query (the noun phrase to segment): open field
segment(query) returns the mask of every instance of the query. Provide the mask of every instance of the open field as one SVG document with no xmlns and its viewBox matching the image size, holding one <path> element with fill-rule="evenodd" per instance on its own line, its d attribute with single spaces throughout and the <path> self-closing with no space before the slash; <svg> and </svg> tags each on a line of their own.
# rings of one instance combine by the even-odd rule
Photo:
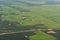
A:
<svg viewBox="0 0 60 40">
<path fill-rule="evenodd" d="M 0 0 L 0 31 L 1 33 L 6 32 L 14 32 L 22 30 L 28 30 L 34 28 L 53 28 L 51 29 L 56 28 L 58 28 L 56 29 L 60 28 L 60 4 L 48 4 L 47 5 L 46 0 L 39 0 L 41 1 L 37 0 L 38 1 L 34 0 L 33 1 L 31 0 Z M 40 32 L 38 32 L 37 30 L 36 34 L 31 36 L 30 39 L 31 40 L 47 40 L 45 39 L 50 40 L 58 40 L 56 38 L 50 35 L 43 32 L 38 31 Z M 40 36 L 41 38 L 39 38 Z M 25 36 L 25 35 L 24 34 L 24 36 Z M 44 38 L 42 38 L 42 37 L 43 37 Z M 35 38 L 37 39 L 34 39 Z M 8 40 L 8 39 L 7 38 L 7 40 Z"/>
<path fill-rule="evenodd" d="M 60 11 L 58 10 L 60 10 L 60 6 L 58 5 L 54 6 L 56 5 L 52 6 L 53 5 L 48 5 L 36 6 L 21 6 L 21 7 L 17 5 L 13 6 L 9 6 L 11 7 L 7 6 L 3 6 L 2 9 L 3 7 L 3 11 L 0 11 L 0 14 L 4 14 L 4 18 L 3 16 L 2 19 L 10 21 L 15 21 L 21 23 L 23 25 L 27 26 L 28 25 L 40 24 L 44 24 L 49 28 L 60 28 L 60 14 L 59 16 Z M 25 17 L 24 21 L 23 18 L 23 17 Z M 23 24 L 22 23 L 23 21 Z"/>
</svg>

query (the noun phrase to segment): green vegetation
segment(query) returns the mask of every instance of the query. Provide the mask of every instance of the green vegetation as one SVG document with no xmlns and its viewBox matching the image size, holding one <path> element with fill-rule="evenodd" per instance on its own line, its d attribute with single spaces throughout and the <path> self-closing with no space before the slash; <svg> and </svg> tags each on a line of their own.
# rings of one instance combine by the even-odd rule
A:
<svg viewBox="0 0 60 40">
<path fill-rule="evenodd" d="M 36 35 L 31 36 L 30 39 L 31 40 L 58 40 L 56 38 L 50 35 L 46 34 L 43 32 L 38 31 L 37 30 Z"/>
<path fill-rule="evenodd" d="M 5 4 L 6 5 L 2 4 L 4 5 L 0 4 L 2 5 L 1 8 L 3 10 L 0 10 L 0 14 L 3 14 L 5 16 L 3 17 L 2 18 L 2 19 L 10 21 L 13 21 L 18 22 L 22 25 L 28 26 L 29 25 L 41 24 L 45 24 L 47 28 L 60 28 L 60 15 L 59 17 L 60 13 L 59 15 L 60 11 L 58 10 L 60 10 L 59 6 L 60 7 L 59 5 L 43 5 L 43 4 L 39 6 L 36 4 L 36 6 L 31 6 L 34 4 L 29 2 L 29 3 L 28 5 L 28 1 L 27 4 L 25 1 L 20 3 L 18 2 L 14 3 L 16 2 L 10 3 L 13 5 L 9 5 Z M 21 17 L 24 17 L 22 16 L 27 17 L 23 20 L 23 18 Z M 30 7 L 29 5 L 30 4 Z M 22 23 L 23 22 L 23 25 Z"/>
<path fill-rule="evenodd" d="M 56 5 L 52 4 L 54 5 L 50 4 L 50 5 L 45 3 L 45 0 L 42 0 L 41 2 L 41 0 L 37 2 L 36 1 L 34 2 L 31 0 L 17 0 L 19 1 L 15 0 L 4 0 L 4 3 L 2 0 L 0 3 L 0 32 L 7 32 L 16 31 L 23 30 L 27 28 L 28 28 L 32 27 L 30 28 L 37 27 L 37 25 L 40 29 L 41 27 L 44 28 L 60 28 L 60 4 L 58 5 L 57 3 Z M 37 30 L 36 35 L 32 35 L 30 38 L 30 40 L 58 40 L 56 38 L 50 35 L 46 34 L 43 32 L 38 32 Z M 41 25 L 42 24 L 44 25 Z M 38 26 L 38 25 L 39 25 L 40 26 Z"/>
</svg>

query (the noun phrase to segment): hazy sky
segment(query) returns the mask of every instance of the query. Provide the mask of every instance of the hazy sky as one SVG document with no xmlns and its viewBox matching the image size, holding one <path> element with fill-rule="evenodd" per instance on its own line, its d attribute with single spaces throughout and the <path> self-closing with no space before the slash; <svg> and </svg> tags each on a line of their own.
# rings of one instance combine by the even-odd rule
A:
<svg viewBox="0 0 60 40">
<path fill-rule="evenodd" d="M 60 0 L 48 0 L 51 1 L 60 1 Z"/>
</svg>

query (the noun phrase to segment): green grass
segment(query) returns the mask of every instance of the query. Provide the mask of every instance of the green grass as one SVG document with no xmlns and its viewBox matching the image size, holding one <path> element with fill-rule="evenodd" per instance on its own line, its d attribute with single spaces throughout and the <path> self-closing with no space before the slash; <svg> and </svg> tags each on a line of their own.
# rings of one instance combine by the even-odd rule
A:
<svg viewBox="0 0 60 40">
<path fill-rule="evenodd" d="M 22 23 L 22 21 L 23 21 L 23 24 L 21 25 L 26 25 L 24 26 L 37 24 L 42 24 L 42 23 L 46 25 L 47 28 L 60 28 L 60 14 L 58 13 L 60 13 L 59 9 L 60 11 L 60 6 L 58 5 L 50 5 L 36 6 L 26 6 L 20 5 L 22 6 L 18 5 L 15 5 L 15 7 L 17 7 L 22 8 L 26 10 L 26 9 L 31 11 L 29 12 L 20 12 L 22 11 L 15 9 L 17 8 L 12 8 L 8 6 L 5 5 L 1 8 L 3 8 L 3 11 L 0 11 L 0 14 L 4 13 L 2 14 L 8 14 L 2 18 L 5 20 L 12 21 L 14 21 Z M 22 16 L 26 16 L 28 17 L 24 20 L 23 20 L 22 20 Z M 16 14 L 18 15 L 12 15 L 13 13 Z M 17 2 L 17 4 L 18 4 L 18 3 Z"/>
<path fill-rule="evenodd" d="M 46 28 L 60 28 L 60 5 L 41 5 L 41 6 L 29 6 L 28 3 L 25 3 L 27 0 L 23 0 L 23 2 L 21 3 L 20 2 L 12 2 L 12 0 L 10 0 L 10 1 L 8 0 L 8 2 L 12 2 L 12 5 L 13 7 L 11 7 L 11 5 L 7 5 L 7 4 L 0 4 L 0 5 L 4 5 L 1 7 L 2 8 L 2 11 L 0 11 L 0 14 L 3 14 L 4 16 L 1 19 L 9 21 L 9 22 L 18 22 L 19 24 L 17 24 L 17 26 L 15 27 L 15 26 L 11 26 L 12 29 L 16 28 L 16 29 L 18 29 L 19 32 L 19 27 L 21 29 L 22 26 L 19 25 L 23 25 L 25 29 L 27 26 L 29 27 L 33 25 L 36 25 L 36 24 L 44 24 L 44 27 L 46 27 Z M 39 31 L 36 32 L 36 35 L 34 35 L 30 37 L 30 40 L 58 40 L 54 37 L 43 32 Z M 38 2 L 38 3 L 37 2 L 30 2 L 31 4 L 44 4 L 45 3 L 43 0 L 42 2 Z M 30 12 L 21 12 L 21 10 L 29 10 Z M 27 18 L 23 20 L 22 17 L 25 16 Z M 6 31 L 12 31 L 8 29 L 8 30 L 6 30 Z M 6 26 L 4 26 L 4 29 L 8 24 Z M 7 27 L 7 28 L 9 28 L 10 26 Z M 5 30 L 2 30 L 2 31 L 5 31 Z M 18 9 L 20 9 L 18 10 Z M 31 25 L 29 26 L 29 25 Z M 0 26 L 2 28 L 2 27 Z M 1 24 L 0 25 L 1 25 Z"/>
<path fill-rule="evenodd" d="M 59 5 L 42 5 L 42 6 L 28 6 L 28 5 L 26 5 L 25 3 L 19 3 L 19 2 L 17 2 L 15 3 L 14 1 L 12 4 L 15 4 L 14 6 L 15 8 L 12 7 L 9 7 L 9 5 L 4 5 L 2 6 L 3 11 L 0 11 L 0 14 L 7 14 L 1 19 L 8 20 L 8 21 L 16 21 L 16 22 L 22 23 L 23 22 L 23 24 L 21 24 L 27 26 L 27 25 L 42 24 L 42 23 L 45 24 L 45 25 L 47 28 L 60 28 L 60 11 L 59 10 L 60 10 L 60 6 Z M 24 9 L 24 10 L 30 10 L 30 12 L 21 12 L 22 9 Z M 22 16 L 27 16 L 25 20 L 22 20 Z M 17 8 L 23 8 L 18 10 Z M 17 7 L 17 8 L 16 7 Z M 13 15 L 14 14 L 14 15 Z"/>
<path fill-rule="evenodd" d="M 30 40 L 58 40 L 56 38 L 50 35 L 43 33 L 45 32 L 37 31 L 35 35 L 31 36 L 30 35 Z"/>
</svg>

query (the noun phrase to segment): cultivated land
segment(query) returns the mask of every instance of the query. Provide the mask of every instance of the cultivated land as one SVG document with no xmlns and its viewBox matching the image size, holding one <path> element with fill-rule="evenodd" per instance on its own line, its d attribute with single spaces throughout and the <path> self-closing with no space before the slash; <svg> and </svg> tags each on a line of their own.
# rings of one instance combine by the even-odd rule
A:
<svg viewBox="0 0 60 40">
<path fill-rule="evenodd" d="M 34 6 L 25 6 L 27 5 L 23 6 L 25 5 L 19 5 L 21 4 L 17 3 L 15 5 L 11 5 L 11 6 L 9 5 L 5 6 L 7 5 L 0 5 L 2 6 L 0 12 L 1 15 L 3 15 L 2 19 L 5 20 L 18 22 L 22 24 L 23 25 L 27 26 L 28 25 L 42 24 L 46 25 L 47 28 L 60 28 L 60 13 L 59 15 L 60 11 L 58 10 L 60 10 L 59 6 L 60 7 L 59 5 L 48 5 Z M 23 18 L 23 17 L 25 17 L 24 21 Z M 23 21 L 23 24 L 22 23 Z"/>
<path fill-rule="evenodd" d="M 27 0 L 23 0 L 23 1 L 19 0 L 18 1 L 17 0 L 5 0 L 5 1 L 3 0 L 3 1 L 0 1 L 0 32 L 11 32 L 11 31 L 19 31 L 19 30 L 23 30 L 24 29 L 25 30 L 25 29 L 33 28 L 34 27 L 35 28 L 36 27 L 36 28 L 60 28 L 60 5 L 57 4 L 56 5 L 54 4 L 52 5 L 52 4 L 45 4 L 45 1 L 44 0 L 40 2 L 37 2 L 35 1 L 34 3 L 33 1 L 30 1 L 29 0 L 27 1 Z M 38 34 L 36 34 L 36 35 L 31 37 L 30 39 L 32 40 L 46 40 L 47 39 L 48 40 L 48 38 L 49 38 L 49 40 L 55 40 L 55 37 L 53 37 L 49 35 L 49 37 L 48 38 L 45 38 L 45 36 L 44 35 L 48 36 L 48 35 L 42 32 L 37 32 Z M 43 39 L 40 38 L 40 39 L 38 37 L 40 37 L 40 36 L 37 35 L 42 35 L 41 37 L 43 37 Z M 36 37 L 37 39 L 34 39 Z M 50 39 L 53 38 L 53 39 Z M 3 1 L 4 1 L 4 2 Z M 41 34 L 40 34 L 41 33 Z M 50 37 L 51 37 L 51 38 Z"/>
</svg>

